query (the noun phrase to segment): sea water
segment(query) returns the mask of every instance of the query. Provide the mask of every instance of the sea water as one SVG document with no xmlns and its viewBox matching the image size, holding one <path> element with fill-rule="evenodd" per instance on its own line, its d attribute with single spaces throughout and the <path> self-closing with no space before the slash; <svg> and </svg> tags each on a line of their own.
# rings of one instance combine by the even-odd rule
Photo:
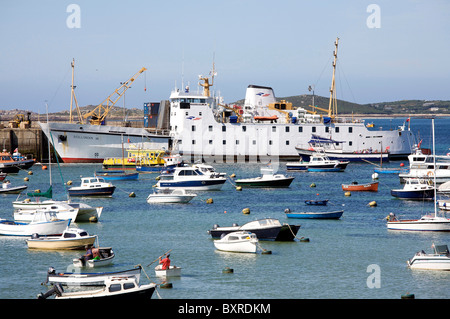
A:
<svg viewBox="0 0 450 319">
<path fill-rule="evenodd" d="M 403 294 L 410 293 L 421 299 L 435 299 L 450 298 L 450 272 L 408 270 L 406 263 L 419 250 L 430 252 L 432 243 L 450 245 L 450 234 L 430 232 L 400 232 L 387 230 L 385 217 L 391 212 L 406 217 L 416 218 L 435 209 L 432 201 L 406 201 L 393 198 L 390 194 L 390 189 L 402 187 L 397 174 L 379 174 L 379 192 L 355 192 L 346 197 L 340 184 L 355 181 L 362 183 L 371 181 L 375 166 L 367 163 L 350 163 L 344 172 L 286 172 L 285 163 L 281 163 L 278 172 L 296 177 L 289 188 L 236 190 L 231 180 L 226 182 L 221 191 L 198 192 L 198 196 L 187 204 L 148 204 L 145 199 L 152 192 L 157 174 L 141 174 L 138 181 L 115 181 L 116 190 L 112 198 L 87 198 L 73 199 L 90 205 L 105 207 L 98 223 L 75 223 L 79 227 L 98 236 L 100 245 L 112 247 L 116 254 L 113 265 L 90 271 L 117 271 L 131 268 L 139 264 L 145 268 L 140 282 L 162 282 L 154 275 L 155 259 L 170 250 L 172 264 L 182 268 L 182 277 L 170 279 L 173 289 L 161 289 L 151 298 L 178 299 L 399 299 Z M 84 251 L 42 251 L 28 249 L 24 238 L 1 236 L 0 241 L 0 299 L 34 299 L 39 293 L 47 291 L 48 287 L 40 284 L 46 280 L 47 268 L 54 267 L 58 273 L 71 269 L 72 259 L 80 256 Z M 215 224 L 225 226 L 266 217 L 276 218 L 285 223 L 302 225 L 294 242 L 277 242 L 259 241 L 263 249 L 271 250 L 272 254 L 253 254 L 220 252 L 215 249 L 212 238 L 207 232 Z M 92 176 L 96 170 L 102 170 L 101 164 L 52 164 L 52 179 L 55 199 L 65 199 L 64 183 L 71 181 L 77 186 L 81 176 Z M 46 190 L 49 185 L 49 170 L 42 170 L 42 165 L 35 165 L 29 170 L 7 177 L 13 185 L 28 185 L 27 191 Z M 286 218 L 284 211 L 288 207 L 292 212 L 312 210 L 345 210 L 340 220 L 306 220 Z M 213 164 L 217 171 L 241 178 L 259 176 L 260 163 Z M 446 154 L 450 145 L 449 118 L 440 118 L 435 120 L 436 130 L 436 154 Z M 431 119 L 412 119 L 410 125 L 415 134 L 423 140 L 422 147 L 432 148 Z M 0 218 L 12 219 L 12 202 L 18 196 L 2 194 L 0 198 L 1 207 Z M 379 127 L 397 129 L 406 119 L 374 119 L 375 129 Z M 330 199 L 327 207 L 309 207 L 303 202 L 309 199 Z M 407 166 L 407 160 L 384 163 L 382 167 L 398 167 L 402 162 Z M 233 273 L 223 273 L 225 267 L 233 268 Z M 250 215 L 241 213 L 244 208 L 250 208 Z M 208 198 L 214 199 L 212 204 L 205 203 Z M 377 207 L 367 205 L 376 200 Z M 137 197 L 128 197 L 132 191 Z M 310 241 L 298 240 L 302 237 Z"/>
</svg>

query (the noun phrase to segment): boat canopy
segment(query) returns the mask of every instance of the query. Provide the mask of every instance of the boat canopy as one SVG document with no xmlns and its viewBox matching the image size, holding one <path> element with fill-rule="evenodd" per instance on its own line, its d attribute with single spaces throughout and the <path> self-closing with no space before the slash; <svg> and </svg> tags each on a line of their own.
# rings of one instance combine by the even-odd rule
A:
<svg viewBox="0 0 450 319">
<path fill-rule="evenodd" d="M 448 246 L 446 245 L 434 245 L 436 254 L 444 255 L 448 255 L 449 253 Z"/>
<path fill-rule="evenodd" d="M 32 197 L 41 197 L 52 198 L 52 186 L 50 186 L 47 191 L 43 193 L 37 192 L 33 192 L 27 193 L 27 196 Z"/>
</svg>

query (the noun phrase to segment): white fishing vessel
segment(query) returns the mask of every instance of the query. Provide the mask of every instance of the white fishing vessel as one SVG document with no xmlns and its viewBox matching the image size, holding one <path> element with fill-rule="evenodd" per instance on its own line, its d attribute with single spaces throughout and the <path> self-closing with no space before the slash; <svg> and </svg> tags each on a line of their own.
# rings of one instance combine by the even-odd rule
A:
<svg viewBox="0 0 450 319">
<path fill-rule="evenodd" d="M 446 156 L 431 154 L 424 154 L 419 146 L 415 146 L 412 154 L 408 156 L 409 164 L 409 172 L 403 172 L 399 174 L 400 182 L 403 183 L 409 178 L 418 178 L 422 179 L 426 181 L 435 181 L 436 184 L 441 184 L 450 181 L 450 158 Z"/>
<path fill-rule="evenodd" d="M 449 251 L 447 245 L 438 245 L 432 244 L 433 253 L 425 253 L 423 250 L 415 254 L 411 259 L 407 260 L 407 264 L 409 268 L 413 269 L 430 270 L 435 270 L 450 271 L 450 256 Z"/>
<path fill-rule="evenodd" d="M 389 156 L 406 158 L 411 152 L 415 137 L 406 125 L 393 130 L 384 130 L 368 129 L 363 121 L 338 117 L 332 101 L 336 101 L 334 86 L 334 72 L 332 82 L 332 89 L 329 109 L 324 117 L 300 107 L 296 108 L 286 101 L 277 102 L 273 89 L 267 86 L 251 85 L 247 88 L 244 106 L 225 105 L 220 98 L 212 95 L 210 89 L 214 82 L 215 72 L 213 68 L 212 78 L 200 77 L 203 92 L 192 90 L 188 87 L 182 89 L 176 88 L 170 94 L 170 133 L 177 151 L 186 158 L 203 159 L 206 163 L 232 161 L 248 162 L 267 161 L 274 158 L 285 159 L 298 159 L 297 145 L 307 144 L 313 134 L 331 138 L 342 141 L 342 150 L 348 153 L 357 152 L 365 149 L 380 150 L 381 145 L 389 148 Z M 337 55 L 337 42 L 336 40 L 335 64 Z"/>
<path fill-rule="evenodd" d="M 40 127 L 64 163 L 102 163 L 105 158 L 112 157 L 122 157 L 123 148 L 127 149 L 137 144 L 145 143 L 153 149 L 168 149 L 170 137 L 166 134 L 161 134 L 151 133 L 144 128 L 136 128 L 130 127 L 105 125 L 107 116 L 115 104 L 140 74 L 147 69 L 143 68 L 132 77 L 125 82 L 93 110 L 82 115 L 78 107 L 77 100 L 75 99 L 77 110 L 79 115 L 77 121 L 72 121 L 72 103 L 74 99 L 74 82 L 73 84 L 74 60 L 71 65 L 72 67 L 72 90 L 70 116 L 70 123 L 43 122 L 39 122 Z M 90 119 L 88 125 L 86 122 L 88 118 Z"/>
<path fill-rule="evenodd" d="M 36 214 L 34 220 L 28 223 L 19 222 L 3 219 L 0 218 L 0 235 L 11 236 L 32 236 L 33 234 L 46 235 L 57 235 L 62 234 L 65 229 L 69 226 L 71 220 L 62 220 L 51 218 L 48 213 L 43 211 L 38 214 Z"/>
</svg>

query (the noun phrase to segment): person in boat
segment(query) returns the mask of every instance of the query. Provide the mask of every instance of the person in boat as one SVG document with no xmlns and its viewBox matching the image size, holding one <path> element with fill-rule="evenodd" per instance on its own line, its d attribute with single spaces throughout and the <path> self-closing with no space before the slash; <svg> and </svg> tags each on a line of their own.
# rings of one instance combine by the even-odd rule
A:
<svg viewBox="0 0 450 319">
<path fill-rule="evenodd" d="M 170 256 L 170 254 L 167 254 L 167 255 L 163 260 L 162 257 L 159 257 L 159 264 L 162 264 L 162 268 L 160 269 L 164 270 L 169 269 L 170 263 L 171 262 L 169 258 Z"/>
<path fill-rule="evenodd" d="M 93 260 L 97 260 L 101 259 L 100 255 L 99 248 L 92 247 L 92 255 L 93 259 L 92 257 Z"/>
<path fill-rule="evenodd" d="M 85 265 L 87 260 L 89 260 L 93 259 L 94 255 L 93 257 L 92 245 L 85 245 L 86 253 L 82 256 L 79 258 L 82 263 L 83 267 Z"/>
</svg>

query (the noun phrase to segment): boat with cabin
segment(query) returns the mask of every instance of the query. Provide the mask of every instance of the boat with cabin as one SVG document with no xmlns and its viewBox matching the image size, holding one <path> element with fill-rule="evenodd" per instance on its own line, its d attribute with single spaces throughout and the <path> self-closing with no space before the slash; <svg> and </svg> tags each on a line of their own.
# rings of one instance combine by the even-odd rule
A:
<svg viewBox="0 0 450 319">
<path fill-rule="evenodd" d="M 110 183 L 105 181 L 103 178 L 94 176 L 95 177 L 85 177 L 81 178 L 81 182 L 80 186 L 74 186 L 68 189 L 69 196 L 91 196 L 110 197 L 112 196 L 116 187 Z"/>
<path fill-rule="evenodd" d="M 155 283 L 143 284 L 141 285 L 135 276 L 126 277 L 122 276 L 118 277 L 113 276 L 105 278 L 104 282 L 104 287 L 97 289 L 86 289 L 74 291 L 70 291 L 65 292 L 61 284 L 56 284 L 49 290 L 45 293 L 38 294 L 38 299 L 46 299 L 54 295 L 56 299 L 82 299 L 89 298 L 120 299 L 128 299 L 133 300 L 146 299 L 150 299 L 156 287 Z"/>
<path fill-rule="evenodd" d="M 287 176 L 283 174 L 275 174 L 273 169 L 269 167 L 264 167 L 260 169 L 262 175 L 257 177 L 252 178 L 248 178 L 236 179 L 234 183 L 238 186 L 247 187 L 270 187 L 268 188 L 274 187 L 278 188 L 279 187 L 289 187 L 295 177 L 291 176 Z"/>
<path fill-rule="evenodd" d="M 316 152 L 309 157 L 309 161 L 305 161 L 304 162 L 302 158 L 299 162 L 288 162 L 286 165 L 287 170 L 305 170 L 313 172 L 343 172 L 349 163 L 349 161 L 331 160 L 328 156 L 323 153 Z"/>
<path fill-rule="evenodd" d="M 123 170 L 136 170 L 138 167 L 145 168 L 146 171 L 159 171 L 164 168 L 166 162 L 164 158 L 167 154 L 165 150 L 159 149 L 161 150 L 148 148 L 149 147 L 148 143 L 144 144 L 140 143 L 142 144 L 133 145 L 126 149 L 127 157 L 109 157 L 104 159 L 102 164 L 104 169 L 112 170 L 116 169 Z"/>
<path fill-rule="evenodd" d="M 34 219 L 30 222 L 27 223 L 23 222 L 19 222 L 12 220 L 0 219 L 0 235 L 9 236 L 32 236 L 33 234 L 46 235 L 58 235 L 62 234 L 65 229 L 71 224 L 71 220 L 63 220 L 51 218 L 48 212 L 42 211 L 34 216 Z"/>
<path fill-rule="evenodd" d="M 42 214 L 43 211 L 47 215 L 49 219 L 60 220 L 70 220 L 74 223 L 76 219 L 78 214 L 78 209 L 73 208 L 69 205 L 67 209 L 56 210 L 38 209 L 31 210 L 33 209 L 28 209 L 24 210 L 20 209 L 14 210 L 13 215 L 15 221 L 20 222 L 30 222 L 36 219 L 36 216 Z"/>
<path fill-rule="evenodd" d="M 2 184 L 2 186 L 0 189 L 0 194 L 18 194 L 27 189 L 27 185 L 16 186 L 12 186 L 11 182 L 9 180 L 5 180 Z"/>
<path fill-rule="evenodd" d="M 186 190 L 220 190 L 223 186 L 226 181 L 225 177 L 216 176 L 202 173 L 201 171 L 193 167 L 189 166 L 184 166 L 180 167 L 175 167 L 167 171 L 162 172 L 156 185 L 156 187 L 161 188 L 182 188 Z"/>
<path fill-rule="evenodd" d="M 220 238 L 232 232 L 243 231 L 248 231 L 255 234 L 259 240 L 278 241 L 293 241 L 296 235 L 301 226 L 299 225 L 292 225 L 285 223 L 282 224 L 278 219 L 270 218 L 264 218 L 247 222 L 242 225 L 235 223 L 231 226 L 224 226 L 214 225 L 213 228 L 208 231 L 212 238 Z"/>
<path fill-rule="evenodd" d="M 418 200 L 433 200 L 435 191 L 435 188 L 431 181 L 427 182 L 425 180 L 417 178 L 409 178 L 405 180 L 404 188 L 398 189 L 391 189 L 391 196 L 401 199 Z"/>
<path fill-rule="evenodd" d="M 447 245 L 438 245 L 432 244 L 433 253 L 425 253 L 422 249 L 422 251 L 416 253 L 411 259 L 407 260 L 407 264 L 410 269 L 429 270 L 450 271 L 450 255 L 449 250 Z"/>
<path fill-rule="evenodd" d="M 90 235 L 87 231 L 83 229 L 70 227 L 64 230 L 60 236 L 41 236 L 38 234 L 33 234 L 32 237 L 26 240 L 28 248 L 32 249 L 51 250 L 78 250 L 83 249 L 87 245 L 93 245 L 97 237 L 96 235 Z"/>
<path fill-rule="evenodd" d="M 236 231 L 225 235 L 221 238 L 213 241 L 214 245 L 218 250 L 230 252 L 249 253 L 256 253 L 258 249 L 258 239 L 255 234 L 248 231 Z"/>
</svg>

